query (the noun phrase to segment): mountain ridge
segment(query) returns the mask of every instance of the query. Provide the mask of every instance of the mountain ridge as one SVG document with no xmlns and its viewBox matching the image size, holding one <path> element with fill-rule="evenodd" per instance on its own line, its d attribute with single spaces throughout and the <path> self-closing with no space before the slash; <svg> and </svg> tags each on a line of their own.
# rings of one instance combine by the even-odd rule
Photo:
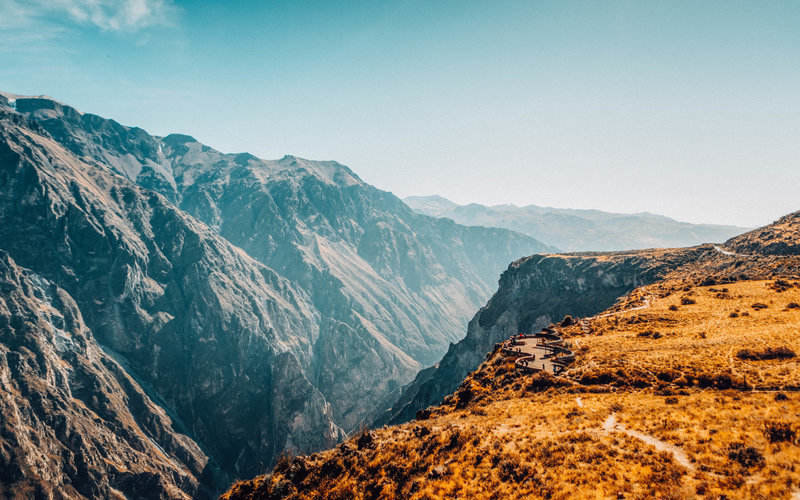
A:
<svg viewBox="0 0 800 500">
<path fill-rule="evenodd" d="M 475 203 L 460 205 L 438 195 L 405 197 L 404 201 L 416 211 L 432 216 L 449 218 L 461 224 L 501 227 L 521 232 L 566 251 L 607 251 L 652 248 L 680 247 L 725 240 L 750 229 L 742 227 L 708 224 L 694 224 L 678 221 L 662 215 L 646 212 L 628 214 L 607 212 L 594 209 L 570 209 L 547 207 L 534 205 L 518 206 L 510 204 L 488 206 Z"/>
<path fill-rule="evenodd" d="M 64 290 L 79 308 L 88 334 L 165 415 L 174 415 L 168 429 L 147 437 L 158 443 L 171 433 L 185 434 L 201 452 L 209 467 L 193 471 L 181 486 L 167 475 L 153 473 L 153 497 L 218 491 L 232 477 L 259 473 L 285 451 L 306 452 L 331 446 L 374 416 L 423 365 L 434 362 L 462 333 L 469 314 L 489 295 L 500 268 L 517 256 L 548 248 L 529 237 L 501 229 L 470 228 L 414 213 L 395 196 L 364 183 L 352 170 L 336 162 L 316 162 L 289 156 L 266 162 L 246 153 L 224 154 L 195 141 L 191 136 L 175 134 L 161 138 L 44 98 L 16 98 L 12 107 L 4 96 L 0 104 L 0 248 L 19 266 Z M 122 458 L 112 464 L 91 463 L 89 476 L 73 477 L 66 461 L 50 463 L 45 481 L 15 469 L 8 483 L 46 489 L 74 483 L 91 492 L 101 476 L 115 477 L 125 465 Z M 136 421 L 151 418 L 141 407 L 118 409 Z M 43 329 L 13 330 L 11 338 L 34 339 Z M 128 495 L 143 494 L 128 483 L 112 487 Z M 54 397 L 59 404 L 79 387 L 68 386 Z M 39 432 L 50 433 L 48 420 L 31 423 Z M 84 414 L 68 417 L 81 430 Z M 103 400 L 111 398 L 106 385 L 96 395 Z M 16 356 L 14 341 L 0 346 Z M 74 446 L 62 436 L 54 446 Z M 19 457 L 35 452 L 22 447 Z M 172 456 L 177 465 L 188 457 Z"/>
</svg>

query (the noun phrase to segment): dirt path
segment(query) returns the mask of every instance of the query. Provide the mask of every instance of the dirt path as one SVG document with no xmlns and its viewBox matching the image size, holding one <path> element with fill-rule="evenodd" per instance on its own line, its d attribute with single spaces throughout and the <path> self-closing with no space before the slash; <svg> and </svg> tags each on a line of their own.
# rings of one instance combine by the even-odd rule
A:
<svg viewBox="0 0 800 500">
<path fill-rule="evenodd" d="M 587 318 L 587 320 L 598 319 L 625 313 L 646 309 L 650 307 L 651 299 L 650 295 L 643 298 L 644 304 L 640 306 L 635 307 L 623 310 L 597 315 Z"/>
<path fill-rule="evenodd" d="M 713 246 L 715 250 L 723 255 L 729 256 L 740 257 L 755 257 L 755 255 L 751 254 L 743 254 L 737 253 L 727 250 L 722 247 L 718 245 Z"/>
<path fill-rule="evenodd" d="M 694 466 L 683 449 L 677 446 L 662 441 L 651 435 L 630 429 L 627 429 L 624 425 L 617 422 L 615 413 L 611 413 L 602 426 L 604 431 L 609 433 L 616 432 L 621 432 L 637 439 L 656 448 L 657 450 L 671 453 L 677 463 L 691 471 L 695 470 Z"/>
</svg>

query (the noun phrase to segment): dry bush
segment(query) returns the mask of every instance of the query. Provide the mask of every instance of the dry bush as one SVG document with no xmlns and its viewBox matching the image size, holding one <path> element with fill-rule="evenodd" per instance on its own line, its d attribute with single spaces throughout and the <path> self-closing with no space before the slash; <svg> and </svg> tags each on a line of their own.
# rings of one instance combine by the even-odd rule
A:
<svg viewBox="0 0 800 500">
<path fill-rule="evenodd" d="M 473 391 L 470 387 L 463 387 L 457 391 L 456 396 L 456 408 L 461 409 L 465 408 L 473 399 L 475 395 Z"/>
<path fill-rule="evenodd" d="M 746 468 L 755 467 L 762 467 L 765 461 L 763 455 L 754 447 L 747 446 L 743 443 L 731 443 L 728 448 L 728 458 L 733 461 L 737 462 Z"/>
<path fill-rule="evenodd" d="M 767 286 L 773 290 L 780 293 L 785 291 L 793 287 L 793 284 L 783 279 L 779 279 Z"/>
<path fill-rule="evenodd" d="M 367 449 L 371 449 L 375 446 L 375 442 L 373 434 L 368 430 L 364 430 L 366 431 L 361 432 L 356 439 L 356 444 L 359 450 Z"/>
<path fill-rule="evenodd" d="M 772 421 L 764 424 L 763 433 L 770 443 L 783 442 L 793 442 L 796 435 L 795 431 L 788 422 Z"/>
<path fill-rule="evenodd" d="M 657 331 L 649 330 L 649 329 L 644 331 L 637 334 L 638 337 L 645 337 L 654 339 L 658 339 L 662 337 L 661 333 Z"/>
<path fill-rule="evenodd" d="M 787 347 L 784 346 L 780 347 L 768 347 L 760 351 L 755 351 L 748 349 L 739 350 L 736 355 L 737 358 L 744 360 L 758 361 L 763 360 L 786 359 L 794 358 L 796 355 L 792 350 Z"/>
</svg>

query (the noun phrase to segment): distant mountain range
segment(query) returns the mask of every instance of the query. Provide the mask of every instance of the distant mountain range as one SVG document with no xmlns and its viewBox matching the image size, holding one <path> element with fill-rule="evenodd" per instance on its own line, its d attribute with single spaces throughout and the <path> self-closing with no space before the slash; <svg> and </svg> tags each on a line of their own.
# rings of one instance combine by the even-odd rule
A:
<svg viewBox="0 0 800 500">
<path fill-rule="evenodd" d="M 552 249 L 532 238 L 506 229 L 469 227 L 415 213 L 397 197 L 366 184 L 351 170 L 337 162 L 316 162 L 290 156 L 268 162 L 247 154 L 223 154 L 185 135 L 154 136 L 141 129 L 82 112 L 46 97 L 30 98 L 0 93 L 0 381 L 0 495 L 90 497 L 167 498 L 212 497 L 232 479 L 264 471 L 282 452 L 306 452 L 329 447 L 389 405 L 396 392 L 423 367 L 434 363 L 463 335 L 467 321 L 496 288 L 498 274 L 515 258 Z"/>
<path fill-rule="evenodd" d="M 419 213 L 436 217 L 445 217 L 463 225 L 507 228 L 525 234 L 565 251 L 608 251 L 633 249 L 683 247 L 709 242 L 719 242 L 747 231 L 744 227 L 705 224 L 692 224 L 649 213 L 621 214 L 593 210 L 561 209 L 531 205 L 520 207 L 511 204 L 488 206 L 477 204 L 460 205 L 440 196 L 415 196 L 404 198 L 405 203 Z"/>
</svg>

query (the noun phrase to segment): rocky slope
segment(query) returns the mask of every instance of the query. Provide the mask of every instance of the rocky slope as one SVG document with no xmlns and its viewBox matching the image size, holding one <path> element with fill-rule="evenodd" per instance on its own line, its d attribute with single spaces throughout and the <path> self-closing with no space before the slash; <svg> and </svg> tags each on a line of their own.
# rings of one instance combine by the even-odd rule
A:
<svg viewBox="0 0 800 500">
<path fill-rule="evenodd" d="M 608 213 L 596 210 L 561 209 L 532 205 L 521 207 L 510 205 L 487 206 L 478 204 L 459 205 L 439 196 L 417 196 L 403 199 L 407 204 L 420 213 L 433 216 L 449 218 L 460 224 L 507 228 L 528 235 L 566 251 L 607 251 L 632 249 L 682 247 L 725 240 L 747 230 L 741 227 L 704 224 L 693 224 L 681 222 L 662 216 L 647 213 L 627 214 Z"/>
<path fill-rule="evenodd" d="M 741 254 L 774 255 L 800 255 L 800 211 L 787 215 L 772 224 L 741 235 L 728 240 L 725 245 L 730 251 Z"/>
<path fill-rule="evenodd" d="M 0 251 L 0 377 L 3 389 L 0 408 L 0 498 L 100 497 L 163 498 L 210 497 L 209 486 L 214 487 L 214 466 L 193 440 L 175 430 L 176 425 L 163 409 L 153 402 L 121 365 L 101 348 L 84 322 L 78 306 L 66 291 L 31 271 L 19 267 L 7 253 Z"/>
<path fill-rule="evenodd" d="M 415 214 L 396 198 L 367 185 L 345 167 L 333 162 L 312 162 L 290 157 L 269 163 L 247 155 L 224 155 L 185 136 L 157 137 L 60 104 L 48 98 L 28 98 L 0 95 L 0 246 L 13 264 L 69 295 L 84 323 L 83 336 L 114 363 L 116 380 L 129 380 L 165 418 L 159 435 L 179 435 L 191 453 L 177 451 L 154 438 L 184 475 L 170 474 L 168 465 L 142 461 L 154 484 L 151 495 L 196 495 L 216 489 L 233 476 L 251 475 L 264 469 L 284 450 L 305 452 L 330 447 L 376 412 L 391 392 L 410 380 L 418 368 L 437 359 L 460 334 L 469 314 L 490 294 L 497 271 L 511 259 L 546 247 L 527 237 L 504 230 L 467 227 Z M 53 459 L 45 468 L 10 470 L 16 485 L 46 490 L 80 482 L 79 494 L 99 498 L 112 489 L 130 491 L 98 479 L 111 472 L 96 464 L 89 478 L 71 479 L 68 459 Z M 54 377 L 47 378 L 28 399 L 48 396 L 56 406 L 68 408 L 79 386 L 57 387 Z M 138 397 L 122 398 L 115 411 L 140 426 L 154 420 Z M 68 414 L 69 425 L 86 429 L 117 425 L 93 411 Z M 55 437 L 52 446 L 78 450 L 45 418 L 36 431 Z M 96 390 L 107 400 L 119 391 L 110 383 Z M 135 457 L 120 444 L 118 467 L 131 467 L 124 457 Z M 26 444 L 7 463 L 19 463 L 33 448 Z M 49 337 L 48 329 L 32 325 L 28 335 Z M 4 300 L 19 292 L 14 284 L 1 292 Z M 3 398 L 15 397 L 3 384 Z M 0 348 L 16 349 L 14 340 Z M 0 375 L 10 381 L 10 368 Z"/>
<path fill-rule="evenodd" d="M 333 445 L 342 435 L 323 396 L 312 384 L 301 367 L 310 357 L 319 331 L 306 294 L 170 204 L 162 196 L 138 187 L 104 167 L 82 162 L 22 116 L 6 111 L 0 118 L 0 243 L 16 262 L 64 289 L 75 301 L 93 336 L 102 347 L 117 356 L 130 375 L 142 381 L 152 394 L 184 422 L 187 434 L 199 442 L 227 473 L 260 469 L 285 448 L 312 449 Z"/>
<path fill-rule="evenodd" d="M 438 360 L 450 344 L 463 336 L 463 327 L 475 309 L 490 296 L 500 271 L 512 259 L 549 248 L 530 238 L 504 230 L 467 227 L 415 214 L 396 197 L 364 183 L 348 168 L 335 162 L 316 162 L 288 156 L 276 161 L 265 161 L 248 154 L 223 154 L 184 135 L 154 137 L 141 130 L 78 111 L 46 98 L 16 98 L 16 110 L 46 130 L 59 143 L 86 162 L 106 166 L 142 186 L 158 192 L 254 258 L 267 265 L 307 294 L 315 332 L 312 353 L 301 364 L 307 376 L 332 404 L 336 422 L 349 431 L 373 417 L 375 403 L 412 378 L 419 369 Z"/>
<path fill-rule="evenodd" d="M 417 411 L 440 402 L 444 396 L 454 391 L 468 373 L 475 369 L 495 344 L 518 332 L 535 331 L 567 315 L 590 316 L 610 307 L 619 298 L 637 287 L 664 277 L 667 273 L 705 253 L 713 252 L 710 246 L 670 251 L 656 250 L 609 254 L 536 255 L 513 262 L 501 276 L 499 289 L 484 307 L 480 309 L 468 325 L 466 337 L 452 346 L 438 364 L 420 372 L 412 383 L 404 387 L 400 397 L 386 413 L 376 420 L 376 424 L 405 422 L 413 418 Z"/>
</svg>

